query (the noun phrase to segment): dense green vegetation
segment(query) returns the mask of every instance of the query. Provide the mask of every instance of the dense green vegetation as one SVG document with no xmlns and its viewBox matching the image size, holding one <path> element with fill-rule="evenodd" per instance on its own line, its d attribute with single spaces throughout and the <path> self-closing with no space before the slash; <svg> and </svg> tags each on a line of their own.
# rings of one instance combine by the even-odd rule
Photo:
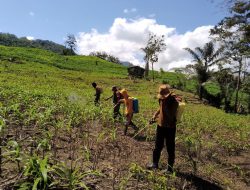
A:
<svg viewBox="0 0 250 190">
<path fill-rule="evenodd" d="M 92 56 L 63 56 L 44 50 L 32 48 L 21 48 L 0 46 L 0 176 L 0 188 L 5 189 L 13 187 L 27 189 L 80 189 L 128 189 L 198 189 L 205 186 L 215 189 L 246 189 L 249 184 L 249 169 L 247 163 L 249 156 L 250 119 L 249 115 L 226 114 L 222 110 L 202 104 L 194 94 L 173 89 L 176 93 L 181 95 L 187 102 L 182 122 L 178 126 L 176 145 L 176 161 L 175 168 L 176 172 L 172 175 L 164 174 L 161 170 L 151 171 L 145 169 L 146 164 L 151 161 L 152 150 L 154 145 L 155 125 L 148 125 L 148 121 L 158 106 L 156 95 L 158 86 L 162 81 L 177 86 L 186 81 L 186 85 L 191 91 L 195 89 L 195 82 L 186 80 L 184 75 L 175 73 L 155 73 L 156 82 L 139 79 L 130 80 L 127 74 L 127 68 Z M 111 88 L 114 84 L 127 89 L 130 95 L 138 98 L 140 103 L 140 112 L 134 116 L 134 121 L 140 129 L 138 134 L 133 134 L 133 130 L 129 130 L 129 136 L 123 136 L 123 122 L 113 122 L 112 115 L 112 103 L 103 100 L 111 95 Z M 94 81 L 104 89 L 101 99 L 100 107 L 94 106 L 94 90 L 90 85 Z M 166 166 L 166 157 L 164 154 L 161 159 L 161 168 Z"/>
<path fill-rule="evenodd" d="M 51 41 L 45 40 L 35 39 L 37 40 L 29 40 L 25 37 L 18 38 L 13 34 L 5 33 L 1 33 L 0 31 L 0 45 L 8 46 L 21 47 L 27 47 L 38 48 L 52 51 L 53 52 L 60 54 L 66 53 L 70 50 L 67 49 L 63 46 L 59 44 L 55 43 Z"/>
</svg>

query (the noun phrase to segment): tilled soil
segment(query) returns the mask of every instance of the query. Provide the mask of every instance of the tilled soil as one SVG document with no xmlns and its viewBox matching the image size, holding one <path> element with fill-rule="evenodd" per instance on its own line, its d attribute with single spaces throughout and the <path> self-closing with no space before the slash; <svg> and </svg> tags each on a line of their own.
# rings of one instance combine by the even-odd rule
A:
<svg viewBox="0 0 250 190">
<path fill-rule="evenodd" d="M 183 189 L 225 189 L 228 187 L 232 189 L 249 189 L 249 180 L 246 176 L 249 176 L 249 153 L 244 153 L 241 155 L 230 157 L 226 157 L 224 167 L 222 164 L 218 170 L 224 170 L 226 166 L 240 165 L 247 175 L 242 177 L 234 168 L 226 169 L 227 173 L 223 174 L 220 173 L 216 178 L 216 174 L 208 174 L 201 170 L 195 173 L 194 172 L 186 155 L 185 148 L 182 144 L 176 143 L 176 156 L 175 171 L 174 175 L 163 172 L 166 167 L 167 154 L 165 149 L 163 150 L 159 170 L 151 171 L 146 169 L 147 164 L 151 162 L 154 145 L 154 139 L 147 139 L 143 131 L 136 136 L 133 129 L 129 127 L 127 136 L 123 134 L 123 124 L 114 124 L 116 128 L 103 127 L 101 121 L 96 121 L 94 125 L 92 123 L 84 127 L 74 128 L 70 130 L 60 129 L 56 132 L 54 128 L 47 127 L 49 132 L 54 135 L 51 139 L 52 146 L 50 151 L 45 151 L 37 150 L 39 139 L 43 139 L 45 132 L 37 128 L 23 128 L 21 131 L 13 130 L 8 131 L 7 138 L 13 138 L 19 143 L 22 150 L 25 154 L 24 158 L 35 153 L 41 157 L 44 155 L 48 155 L 50 159 L 49 163 L 53 165 L 60 163 L 64 163 L 67 167 L 79 168 L 81 172 L 92 170 L 98 170 L 102 175 L 87 175 L 81 179 L 90 189 L 98 189 L 102 190 L 117 189 L 164 189 L 163 186 L 159 186 L 160 183 L 166 183 L 168 188 Z M 25 177 L 23 172 L 18 170 L 17 164 L 4 158 L 2 166 L 2 175 L 0 179 L 0 189 L 15 189 L 14 186 Z M 226 184 L 221 182 L 225 176 L 235 178 L 234 184 Z M 210 160 L 199 163 L 202 169 L 202 164 L 215 164 Z M 23 169 L 24 164 L 20 165 Z"/>
</svg>

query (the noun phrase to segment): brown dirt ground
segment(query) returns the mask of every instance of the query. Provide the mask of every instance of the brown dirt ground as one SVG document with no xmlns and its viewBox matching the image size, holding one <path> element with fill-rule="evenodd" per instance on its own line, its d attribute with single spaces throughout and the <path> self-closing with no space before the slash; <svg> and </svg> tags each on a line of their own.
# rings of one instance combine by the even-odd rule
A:
<svg viewBox="0 0 250 190">
<path fill-rule="evenodd" d="M 104 128 L 101 122 L 97 120 L 93 123 L 87 124 L 84 129 L 80 128 L 74 128 L 70 137 L 70 132 L 66 130 L 60 130 L 57 137 L 52 138 L 52 152 L 54 159 L 49 162 L 55 163 L 62 162 L 69 166 L 72 164 L 80 167 L 82 171 L 92 169 L 100 171 L 104 175 L 101 177 L 88 176 L 85 181 L 91 189 L 109 190 L 110 189 L 120 189 L 121 182 L 129 175 L 129 170 L 131 163 L 135 163 L 141 167 L 146 171 L 146 165 L 151 161 L 152 153 L 154 146 L 154 140 L 147 141 L 144 136 L 143 132 L 134 138 L 134 129 L 129 128 L 128 135 L 124 136 L 122 124 L 117 124 L 116 129 L 117 129 L 115 141 L 109 137 L 111 129 L 107 127 Z M 154 171 L 157 176 L 166 176 L 169 187 L 173 187 L 177 189 L 230 189 L 249 189 L 249 152 L 244 152 L 237 156 L 228 156 L 224 158 L 220 158 L 220 162 L 224 163 L 218 170 L 227 171 L 223 174 L 219 173 L 213 173 L 209 176 L 201 170 L 195 175 L 185 154 L 184 146 L 177 143 L 176 148 L 176 162 L 175 166 L 176 172 L 176 176 L 168 175 L 164 175 L 162 170 L 166 168 L 166 150 L 164 149 L 161 159 L 160 170 Z M 43 133 L 36 126 L 33 128 L 24 128 L 20 131 L 14 130 L 8 132 L 8 138 L 16 138 L 23 150 L 27 154 L 32 154 L 37 146 L 36 140 L 43 137 Z M 18 172 L 16 163 L 5 160 L 4 161 L 2 175 L 0 179 L 0 189 L 12 189 L 15 183 L 24 177 L 23 174 Z M 147 180 L 143 176 L 139 178 L 131 177 L 123 188 L 127 189 L 152 189 L 153 183 Z M 88 149 L 91 153 L 90 160 L 85 159 L 84 147 L 88 147 Z M 225 177 L 233 178 L 233 182 L 228 182 L 227 186 L 223 181 Z M 218 164 L 211 160 L 201 164 Z M 54 130 L 48 126 L 48 128 L 54 135 Z M 102 139 L 100 134 L 106 131 Z M 80 159 L 76 162 L 71 162 L 76 159 Z M 43 153 L 38 152 L 40 156 Z"/>
</svg>

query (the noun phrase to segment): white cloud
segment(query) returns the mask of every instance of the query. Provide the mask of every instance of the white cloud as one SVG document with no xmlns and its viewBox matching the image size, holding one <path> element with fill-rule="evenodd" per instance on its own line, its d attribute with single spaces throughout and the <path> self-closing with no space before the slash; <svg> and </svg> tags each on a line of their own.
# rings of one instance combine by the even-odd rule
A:
<svg viewBox="0 0 250 190">
<path fill-rule="evenodd" d="M 137 12 L 137 9 L 136 8 L 132 8 L 130 9 L 124 9 L 123 12 L 124 13 L 126 14 L 133 13 Z"/>
<path fill-rule="evenodd" d="M 123 18 L 116 18 L 112 25 L 107 33 L 99 33 L 97 29 L 93 29 L 88 33 L 81 32 L 77 37 L 79 53 L 87 55 L 91 52 L 96 51 L 104 51 L 119 58 L 122 61 L 128 61 L 136 65 L 144 66 L 145 64 L 143 60 L 143 53 L 140 49 L 146 46 L 147 41 L 149 33 L 152 32 L 158 35 L 164 35 L 167 48 L 165 51 L 160 54 L 158 63 L 155 63 L 155 68 L 158 69 L 162 68 L 165 70 L 169 70 L 173 68 L 178 67 L 184 66 L 191 63 L 191 56 L 182 48 L 188 47 L 192 49 L 196 47 L 203 47 L 204 44 L 209 41 L 209 31 L 213 26 L 203 26 L 199 27 L 192 31 L 189 31 L 183 34 L 178 34 L 175 28 L 172 28 L 165 25 L 161 25 L 157 23 L 155 19 L 151 19 L 141 18 L 135 20 Z"/>
<path fill-rule="evenodd" d="M 33 17 L 35 14 L 35 13 L 31 11 L 30 10 L 29 15 Z"/>
<path fill-rule="evenodd" d="M 29 40 L 34 40 L 35 38 L 31 36 L 27 36 L 25 37 Z"/>
</svg>

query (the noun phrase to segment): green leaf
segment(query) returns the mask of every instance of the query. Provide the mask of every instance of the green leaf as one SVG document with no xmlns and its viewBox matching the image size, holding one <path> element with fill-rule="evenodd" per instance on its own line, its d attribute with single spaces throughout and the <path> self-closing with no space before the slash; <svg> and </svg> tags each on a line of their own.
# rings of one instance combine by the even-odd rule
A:
<svg viewBox="0 0 250 190">
<path fill-rule="evenodd" d="M 18 187 L 18 190 L 30 190 L 31 183 L 27 182 L 23 182 L 25 183 L 22 183 L 20 187 Z"/>
<path fill-rule="evenodd" d="M 39 178 L 37 178 L 34 182 L 32 189 L 33 190 L 37 190 L 37 186 L 38 184 L 41 180 L 40 176 Z"/>
<path fill-rule="evenodd" d="M 44 182 L 44 184 L 47 184 L 47 176 L 48 178 L 47 173 L 47 156 L 41 161 L 40 166 L 40 170 L 42 174 Z"/>
<path fill-rule="evenodd" d="M 81 182 L 78 184 L 83 188 L 87 190 L 89 190 L 89 188 L 87 187 L 85 183 Z"/>
</svg>

